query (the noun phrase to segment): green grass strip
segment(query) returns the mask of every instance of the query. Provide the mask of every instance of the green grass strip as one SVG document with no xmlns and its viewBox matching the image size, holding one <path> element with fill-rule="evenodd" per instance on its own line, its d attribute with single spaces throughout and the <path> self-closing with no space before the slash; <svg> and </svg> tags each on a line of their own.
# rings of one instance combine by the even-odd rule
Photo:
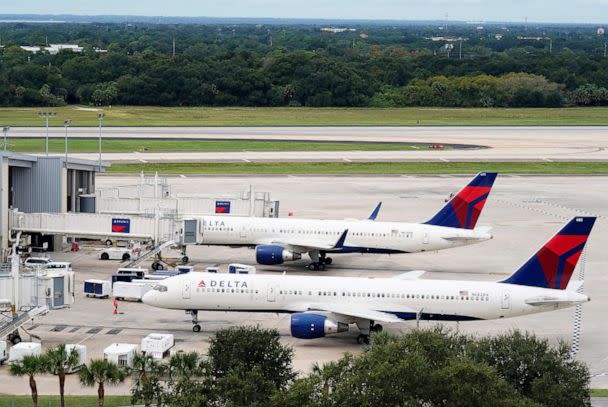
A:
<svg viewBox="0 0 608 407">
<path fill-rule="evenodd" d="M 109 169 L 109 173 L 121 173 L 158 172 L 162 174 L 342 174 L 346 175 L 355 174 L 469 174 L 481 171 L 497 171 L 501 173 L 520 174 L 608 174 L 608 163 L 582 162 L 455 162 L 445 163 L 441 162 L 367 163 L 348 163 L 334 162 L 322 163 L 318 162 L 308 163 L 280 162 L 282 163 L 140 163 L 134 164 L 114 163 Z"/>
<path fill-rule="evenodd" d="M 0 407 L 31 407 L 32 403 L 31 396 L 27 395 L 0 395 Z M 66 407 L 98 407 L 98 401 L 97 396 L 65 396 Z M 111 396 L 105 395 L 105 407 L 109 407 L 126 406 L 131 405 L 130 400 L 130 396 Z M 60 407 L 60 400 L 59 396 L 49 395 L 39 395 L 38 407 Z"/>
<path fill-rule="evenodd" d="M 405 143 L 357 143 L 323 142 L 271 141 L 221 140 L 160 140 L 148 139 L 128 140 L 106 139 L 102 141 L 102 149 L 104 153 L 145 152 L 223 152 L 246 151 L 379 151 L 429 151 L 429 145 L 412 145 Z M 8 141 L 9 151 L 34 153 L 45 151 L 45 140 L 37 138 L 19 139 L 13 138 Z M 68 148 L 70 153 L 86 153 L 98 151 L 98 140 L 73 138 L 68 141 Z M 49 152 L 65 152 L 65 140 L 53 138 L 49 140 Z M 446 151 L 451 146 L 445 146 Z"/>
<path fill-rule="evenodd" d="M 436 125 L 440 126 L 489 125 L 608 125 L 608 107 L 544 108 L 428 108 L 422 107 L 400 108 L 316 108 L 298 107 L 241 108 L 187 107 L 117 106 L 101 108 L 74 106 L 67 106 L 56 108 L 0 108 L 0 126 L 44 126 L 44 121 L 37 116 L 38 111 L 53 111 L 58 114 L 49 121 L 50 126 L 62 126 L 65 119 L 72 119 L 72 126 L 98 126 L 97 113 L 105 112 L 104 125 L 109 126 L 423 126 Z"/>
</svg>

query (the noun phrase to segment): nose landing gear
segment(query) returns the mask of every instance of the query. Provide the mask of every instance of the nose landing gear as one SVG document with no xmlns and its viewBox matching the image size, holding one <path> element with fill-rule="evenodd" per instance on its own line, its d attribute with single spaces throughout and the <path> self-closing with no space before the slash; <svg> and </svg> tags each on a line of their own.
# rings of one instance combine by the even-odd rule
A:
<svg viewBox="0 0 608 407">
<path fill-rule="evenodd" d="M 198 322 L 198 311 L 196 310 L 189 310 L 188 313 L 191 314 L 192 318 L 192 325 L 193 323 L 192 331 L 197 333 L 201 331 L 201 326 Z"/>
</svg>

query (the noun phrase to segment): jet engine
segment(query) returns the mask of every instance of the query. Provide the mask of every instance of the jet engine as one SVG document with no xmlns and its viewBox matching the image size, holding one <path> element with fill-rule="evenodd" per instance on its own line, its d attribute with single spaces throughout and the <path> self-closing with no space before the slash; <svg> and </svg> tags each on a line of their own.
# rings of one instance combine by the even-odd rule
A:
<svg viewBox="0 0 608 407">
<path fill-rule="evenodd" d="M 349 329 L 348 324 L 338 322 L 328 318 L 327 316 L 311 313 L 295 313 L 291 315 L 291 336 L 302 339 L 314 339 L 341 332 L 345 332 Z"/>
<path fill-rule="evenodd" d="M 281 264 L 286 261 L 292 261 L 301 259 L 301 254 L 297 253 L 287 250 L 280 246 L 274 245 L 261 245 L 256 247 L 256 260 L 258 264 L 271 265 Z"/>
</svg>

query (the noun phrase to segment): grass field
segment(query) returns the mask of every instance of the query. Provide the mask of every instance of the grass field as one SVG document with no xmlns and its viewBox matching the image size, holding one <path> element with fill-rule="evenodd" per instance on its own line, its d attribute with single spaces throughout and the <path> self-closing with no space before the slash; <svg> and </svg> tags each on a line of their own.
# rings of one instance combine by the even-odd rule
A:
<svg viewBox="0 0 608 407">
<path fill-rule="evenodd" d="M 608 397 L 608 389 L 591 389 L 591 393 L 592 397 Z"/>
<path fill-rule="evenodd" d="M 340 163 L 336 162 L 326 163 L 299 163 L 287 162 L 283 163 L 146 163 L 130 164 L 114 163 L 107 172 L 117 173 L 159 172 L 163 174 L 346 174 L 469 174 L 481 171 L 497 171 L 501 173 L 520 174 L 608 174 L 608 163 L 564 162 L 501 162 L 485 163 L 471 162 L 453 163 L 433 162 L 429 163 L 419 162 L 387 163 Z"/>
<path fill-rule="evenodd" d="M 397 150 L 401 151 L 410 150 L 428 150 L 428 145 L 411 145 L 404 143 L 351 143 L 329 142 L 306 142 L 226 140 L 213 141 L 181 140 L 149 140 L 143 139 L 133 140 L 103 139 L 102 144 L 103 152 L 130 152 L 134 151 L 145 152 L 180 152 L 184 151 L 199 152 L 259 151 L 350 151 L 355 150 L 376 151 Z M 11 138 L 9 142 L 9 150 L 19 152 L 45 152 L 45 140 L 36 138 L 25 138 L 21 139 Z M 74 153 L 98 152 L 98 141 L 91 139 L 71 139 L 68 143 L 69 152 Z M 63 152 L 65 148 L 64 139 L 49 139 L 49 151 L 54 152 Z M 451 149 L 446 144 L 445 149 Z"/>
<path fill-rule="evenodd" d="M 99 109 L 74 106 L 56 108 L 0 108 L 0 126 L 43 126 L 44 122 L 36 115 L 39 110 L 50 110 L 58 113 L 48 122 L 53 126 L 63 126 L 63 119 L 71 119 L 73 126 L 98 126 L 97 114 L 102 111 L 105 113 L 104 125 L 109 126 L 314 126 L 358 126 L 371 125 L 375 126 L 458 125 L 608 125 L 608 107 L 572 108 L 549 109 L 545 108 L 512 109 L 498 108 L 389 108 L 385 109 L 373 108 L 212 108 L 206 107 L 178 108 L 118 106 L 110 108 Z"/>
<path fill-rule="evenodd" d="M 32 405 L 31 396 L 0 395 L 0 407 L 31 407 Z M 66 396 L 66 407 L 98 407 L 98 401 L 96 396 Z M 131 405 L 130 400 L 130 396 L 109 396 L 105 395 L 105 407 L 109 407 L 126 406 Z M 40 395 L 38 403 L 38 407 L 60 407 L 59 396 Z"/>
</svg>

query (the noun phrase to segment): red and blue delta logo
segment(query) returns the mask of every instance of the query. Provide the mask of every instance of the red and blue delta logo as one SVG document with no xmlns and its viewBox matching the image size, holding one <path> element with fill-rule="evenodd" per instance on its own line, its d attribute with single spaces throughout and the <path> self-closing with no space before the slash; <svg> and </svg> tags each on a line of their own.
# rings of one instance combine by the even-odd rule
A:
<svg viewBox="0 0 608 407">
<path fill-rule="evenodd" d="M 218 214 L 228 214 L 230 213 L 230 209 L 231 203 L 230 201 L 216 201 L 215 208 L 215 213 Z"/>
<path fill-rule="evenodd" d="M 205 281 L 203 280 L 201 280 L 198 285 L 199 288 L 205 288 L 206 286 Z"/>
<path fill-rule="evenodd" d="M 130 219 L 122 218 L 113 218 L 112 221 L 111 232 L 114 233 L 130 233 Z"/>
</svg>

